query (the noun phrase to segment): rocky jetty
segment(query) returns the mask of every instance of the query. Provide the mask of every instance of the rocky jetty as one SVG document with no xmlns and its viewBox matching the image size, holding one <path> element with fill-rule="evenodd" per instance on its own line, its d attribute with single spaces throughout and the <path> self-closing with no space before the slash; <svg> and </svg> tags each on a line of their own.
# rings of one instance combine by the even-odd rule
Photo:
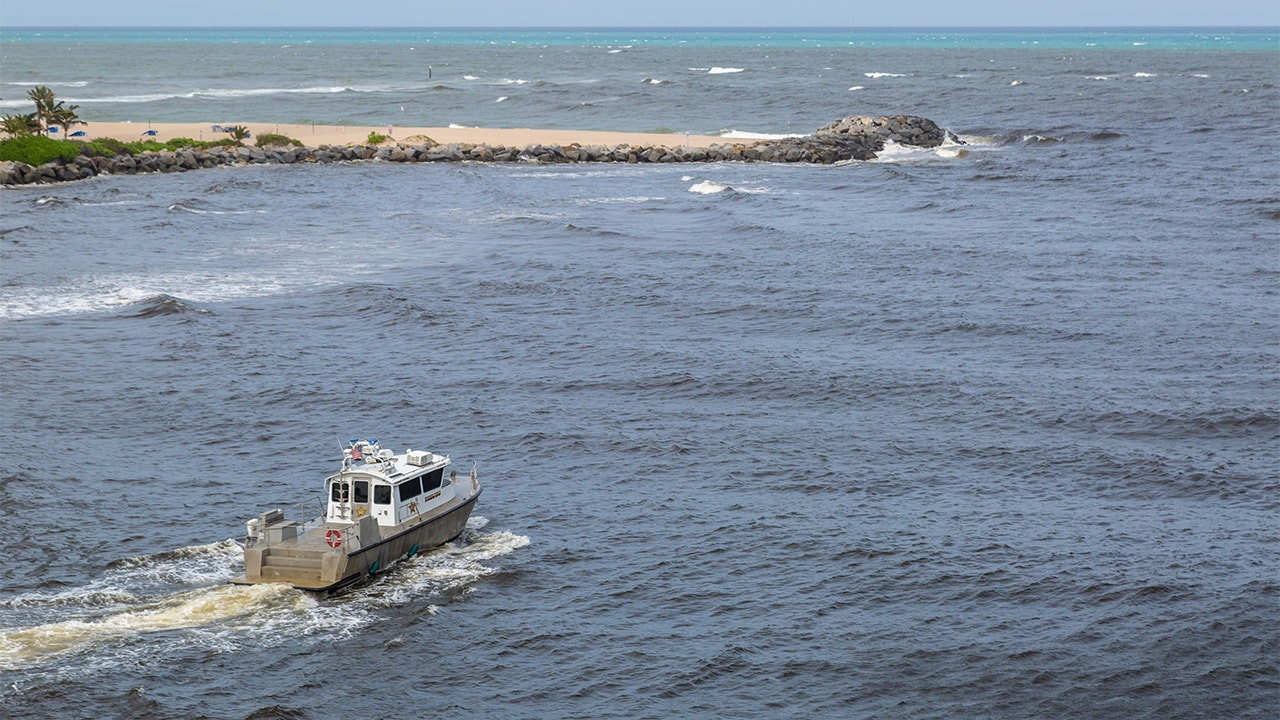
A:
<svg viewBox="0 0 1280 720">
<path fill-rule="evenodd" d="M 480 144 L 439 144 L 425 140 L 418 144 L 402 144 L 302 147 L 222 147 L 205 150 L 188 149 L 106 157 L 81 156 L 71 161 L 59 161 L 34 167 L 20 163 L 0 163 L 0 184 L 11 185 L 75 181 L 103 174 L 169 173 L 236 165 L 378 161 L 402 163 L 451 162 L 521 162 L 546 164 L 588 162 L 644 163 L 767 162 L 832 164 L 839 161 L 875 159 L 887 142 L 922 147 L 936 147 L 949 140 L 959 143 L 959 139 L 923 117 L 902 115 L 877 117 L 851 116 L 831 123 L 806 136 L 771 140 L 731 141 L 709 147 L 609 145 L 532 145 L 518 148 Z"/>
</svg>

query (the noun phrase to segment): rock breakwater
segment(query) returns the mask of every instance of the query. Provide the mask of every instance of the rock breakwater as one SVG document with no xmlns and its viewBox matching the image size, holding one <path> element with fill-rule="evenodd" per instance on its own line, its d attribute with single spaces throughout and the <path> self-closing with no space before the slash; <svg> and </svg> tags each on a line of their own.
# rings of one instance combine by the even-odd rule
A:
<svg viewBox="0 0 1280 720">
<path fill-rule="evenodd" d="M 33 167 L 22 163 L 0 163 L 0 185 L 14 185 L 76 181 L 102 174 L 168 173 L 237 165 L 380 161 L 402 163 L 453 162 L 521 162 L 547 164 L 592 162 L 641 163 L 765 162 L 832 164 L 839 161 L 875 159 L 887 142 L 920 147 L 936 147 L 947 141 L 961 142 L 927 118 L 901 115 L 876 117 L 852 116 L 830 123 L 810 135 L 766 140 L 731 141 L 708 147 L 629 145 L 532 145 L 521 147 L 467 143 L 439 144 L 424 138 L 420 143 L 305 147 L 224 147 L 116 155 L 112 157 L 83 155 L 69 161 L 57 161 Z"/>
</svg>

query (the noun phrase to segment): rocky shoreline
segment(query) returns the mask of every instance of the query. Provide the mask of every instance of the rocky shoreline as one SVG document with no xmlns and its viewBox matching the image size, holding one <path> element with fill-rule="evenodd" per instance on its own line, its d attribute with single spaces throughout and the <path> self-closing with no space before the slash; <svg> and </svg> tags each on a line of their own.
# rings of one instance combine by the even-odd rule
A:
<svg viewBox="0 0 1280 720">
<path fill-rule="evenodd" d="M 926 148 L 960 140 L 930 120 L 916 116 L 899 115 L 878 117 L 852 116 L 830 123 L 807 136 L 772 140 L 728 142 L 710 147 L 609 145 L 532 145 L 519 148 L 466 143 L 440 144 L 424 139 L 422 143 L 307 147 L 225 147 L 154 152 L 108 157 L 80 156 L 72 160 L 49 163 L 35 167 L 21 163 L 0 163 L 0 186 L 76 181 L 104 174 L 130 174 L 178 172 L 223 166 L 370 161 L 409 163 L 475 161 L 480 162 L 522 162 L 546 164 L 587 162 L 645 163 L 770 162 L 832 164 L 839 161 L 875 159 L 887 142 Z"/>
</svg>

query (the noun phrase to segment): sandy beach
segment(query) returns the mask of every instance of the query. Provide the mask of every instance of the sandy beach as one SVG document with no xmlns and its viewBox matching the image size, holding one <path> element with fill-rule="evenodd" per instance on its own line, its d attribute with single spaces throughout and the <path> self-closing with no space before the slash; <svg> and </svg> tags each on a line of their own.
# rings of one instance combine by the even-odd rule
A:
<svg viewBox="0 0 1280 720">
<path fill-rule="evenodd" d="M 77 125 L 73 130 L 87 133 L 82 139 L 110 137 L 123 141 L 141 140 L 149 130 L 155 132 L 154 138 L 160 141 L 183 137 L 199 140 L 215 140 L 227 138 L 227 133 L 217 131 L 215 127 L 246 126 L 253 136 L 266 133 L 278 133 L 298 140 L 310 148 L 325 145 L 345 146 L 364 143 L 370 133 L 390 134 L 397 141 L 411 143 L 422 135 L 442 144 L 459 143 L 485 144 L 491 146 L 521 147 L 538 144 L 555 145 L 582 145 L 685 146 L 700 147 L 745 141 L 713 136 L 698 135 L 514 128 L 359 126 L 312 125 L 240 122 L 200 123 L 90 122 L 86 125 Z"/>
</svg>

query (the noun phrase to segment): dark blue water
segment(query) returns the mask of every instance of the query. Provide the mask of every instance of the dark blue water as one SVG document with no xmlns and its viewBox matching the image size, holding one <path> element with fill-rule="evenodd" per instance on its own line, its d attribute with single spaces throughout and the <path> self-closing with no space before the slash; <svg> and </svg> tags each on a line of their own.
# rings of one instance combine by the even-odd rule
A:
<svg viewBox="0 0 1280 720">
<path fill-rule="evenodd" d="M 1280 691 L 1277 492 L 1280 188 L 1274 53 L 1134 52 L 1065 60 L 1050 52 L 997 55 L 1002 77 L 966 85 L 950 51 L 918 58 L 897 81 L 896 109 L 936 117 L 972 144 L 828 168 L 737 164 L 684 166 L 364 165 L 227 169 L 0 191 L 0 420 L 10 459 L 0 478 L 0 514 L 8 546 L 0 561 L 0 708 L 9 717 L 735 717 L 1262 718 L 1274 715 Z M 359 435 L 476 460 L 486 492 L 463 539 L 337 598 L 223 584 L 237 572 L 244 519 L 318 491 L 342 438 Z M 771 101 L 816 116 L 834 109 L 780 83 Z M 887 51 L 879 70 L 898 72 L 908 56 Z"/>
</svg>

